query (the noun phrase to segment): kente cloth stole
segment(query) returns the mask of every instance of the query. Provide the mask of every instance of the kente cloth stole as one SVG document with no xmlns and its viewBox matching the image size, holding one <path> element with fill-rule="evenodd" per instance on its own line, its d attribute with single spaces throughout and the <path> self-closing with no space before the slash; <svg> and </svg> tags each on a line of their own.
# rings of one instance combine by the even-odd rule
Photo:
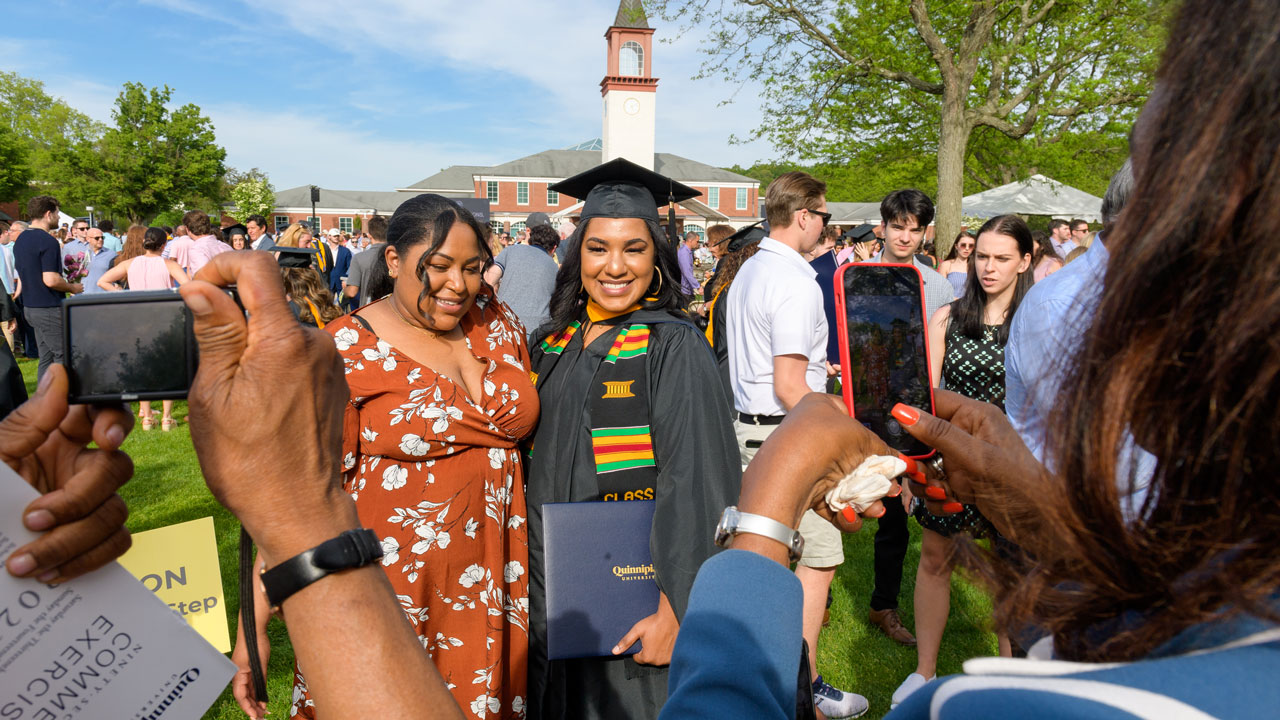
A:
<svg viewBox="0 0 1280 720">
<path fill-rule="evenodd" d="M 601 501 L 653 499 L 657 473 L 649 416 L 647 354 L 651 330 L 646 324 L 624 324 L 618 327 L 613 344 L 594 376 L 589 394 L 592 443 Z M 575 322 L 563 331 L 547 338 L 539 345 L 544 357 L 538 365 L 539 376 L 548 375 L 570 341 L 581 329 L 581 322 Z"/>
</svg>

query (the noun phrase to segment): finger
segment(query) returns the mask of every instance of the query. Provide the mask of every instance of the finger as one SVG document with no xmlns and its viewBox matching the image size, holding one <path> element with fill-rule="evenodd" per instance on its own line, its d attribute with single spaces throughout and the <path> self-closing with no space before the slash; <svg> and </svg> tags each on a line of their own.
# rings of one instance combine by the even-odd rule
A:
<svg viewBox="0 0 1280 720">
<path fill-rule="evenodd" d="M 114 495 L 132 477 L 133 465 L 131 458 L 121 451 L 86 451 L 86 458 L 64 484 L 42 495 L 31 502 L 24 511 L 24 523 L 28 529 L 39 532 L 83 518 L 93 512 Z"/>
<path fill-rule="evenodd" d="M 193 332 L 197 342 L 200 356 L 198 376 L 222 377 L 233 371 L 238 365 L 248 340 L 248 326 L 243 312 L 225 292 L 210 284 L 199 281 L 191 281 L 178 288 L 193 316 Z"/>
<path fill-rule="evenodd" d="M 976 441 L 972 436 L 948 422 L 922 410 L 902 404 L 896 404 L 890 412 L 896 420 L 914 437 L 940 452 L 944 456 L 953 455 L 960 456 L 971 452 Z M 935 407 L 940 407 L 939 412 L 949 411 L 953 414 L 956 409 L 947 402 L 939 403 L 935 402 Z"/>
<path fill-rule="evenodd" d="M 132 542 L 131 533 L 122 525 L 105 540 L 81 554 L 76 556 L 52 569 L 56 575 L 43 582 L 62 582 L 94 571 L 121 557 L 130 549 Z M 48 573 L 42 573 L 42 577 L 48 577 Z"/>
<path fill-rule="evenodd" d="M 130 544 L 127 532 L 121 537 L 128 511 L 123 499 L 113 494 L 109 499 L 83 518 L 58 526 L 42 535 L 34 541 L 16 550 L 6 562 L 11 574 L 21 577 L 35 577 L 42 582 L 50 582 L 62 575 L 59 568 L 66 564 L 68 568 L 65 577 L 71 577 L 88 569 L 94 569 L 117 557 L 127 550 Z M 84 562 L 77 561 L 82 554 L 88 557 Z"/>
<path fill-rule="evenodd" d="M 235 285 L 245 312 L 251 316 L 251 323 L 262 323 L 285 326 L 296 325 L 296 320 L 288 309 L 280 277 L 278 264 L 270 253 L 263 251 L 242 251 L 231 253 L 221 253 L 201 268 L 193 280 L 221 287 Z M 187 286 L 195 283 L 187 283 L 179 291 L 187 298 Z"/>
<path fill-rule="evenodd" d="M 92 442 L 97 444 L 99 448 L 110 450 L 118 449 L 133 426 L 133 415 L 127 408 L 119 404 L 111 405 L 72 405 L 58 428 L 62 435 L 77 444 L 86 445 Z"/>
<path fill-rule="evenodd" d="M 862 525 L 862 518 L 850 507 L 846 507 L 838 512 L 833 512 L 824 502 L 822 506 L 814 509 L 818 515 L 834 525 L 843 533 L 851 533 L 858 532 Z"/>
<path fill-rule="evenodd" d="M 641 625 L 642 621 L 635 624 L 614 647 L 611 651 L 615 656 L 625 651 L 641 638 L 642 634 Z"/>
<path fill-rule="evenodd" d="M 8 415 L 0 424 L 0 459 L 11 464 L 22 458 L 33 454 L 47 439 L 50 433 L 54 431 L 67 415 L 67 378 L 65 370 L 59 363 L 48 366 L 40 382 L 36 394 Z"/>
</svg>

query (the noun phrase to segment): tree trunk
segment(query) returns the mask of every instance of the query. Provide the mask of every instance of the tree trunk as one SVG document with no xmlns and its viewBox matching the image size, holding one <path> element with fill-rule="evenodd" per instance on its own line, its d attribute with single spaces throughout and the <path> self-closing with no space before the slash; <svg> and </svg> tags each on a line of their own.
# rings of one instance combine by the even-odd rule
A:
<svg viewBox="0 0 1280 720">
<path fill-rule="evenodd" d="M 961 226 L 964 164 L 967 145 L 972 129 L 964 117 L 963 97 L 949 98 L 950 92 L 944 92 L 938 150 L 938 190 L 936 200 L 935 252 L 939 260 L 947 255 Z"/>
</svg>

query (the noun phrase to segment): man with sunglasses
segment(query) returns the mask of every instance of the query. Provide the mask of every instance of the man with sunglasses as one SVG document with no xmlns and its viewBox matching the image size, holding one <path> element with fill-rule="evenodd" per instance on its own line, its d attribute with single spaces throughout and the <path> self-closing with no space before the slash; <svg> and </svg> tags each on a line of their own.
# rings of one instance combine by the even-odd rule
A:
<svg viewBox="0 0 1280 720">
<path fill-rule="evenodd" d="M 734 424 L 744 468 L 785 416 L 809 392 L 823 392 L 826 384 L 829 329 L 816 272 L 805 259 L 819 246 L 831 214 L 827 212 L 825 183 L 803 172 L 789 172 L 769 184 L 765 207 L 770 235 L 759 241 L 759 251 L 744 263 L 727 291 L 726 329 L 730 375 L 735 411 Z M 837 567 L 844 562 L 841 533 L 833 526 L 809 510 L 797 528 L 805 542 L 796 572 L 803 589 L 802 630 L 808 645 L 814 704 L 828 718 L 857 717 L 869 707 L 864 697 L 835 688 L 823 681 L 816 668 L 817 646 L 829 588 Z"/>
</svg>

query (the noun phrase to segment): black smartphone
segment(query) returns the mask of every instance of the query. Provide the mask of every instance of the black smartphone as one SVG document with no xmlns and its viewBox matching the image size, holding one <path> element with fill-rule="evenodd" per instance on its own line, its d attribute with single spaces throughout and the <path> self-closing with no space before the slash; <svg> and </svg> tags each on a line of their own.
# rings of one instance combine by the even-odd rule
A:
<svg viewBox="0 0 1280 720">
<path fill-rule="evenodd" d="M 843 379 L 842 394 L 852 416 L 874 432 L 892 448 L 909 457 L 926 458 L 934 451 L 910 435 L 890 413 L 895 404 L 903 403 L 932 413 L 934 408 L 927 340 L 922 278 L 918 270 L 910 265 L 888 264 L 850 264 L 841 267 L 834 278 L 837 304 L 844 314 L 838 328 Z"/>
<path fill-rule="evenodd" d="M 84 293 L 64 300 L 62 306 L 64 357 L 69 378 L 69 401 L 73 403 L 122 402 L 186 398 L 197 369 L 197 349 L 189 310 L 175 290 Z"/>
</svg>

